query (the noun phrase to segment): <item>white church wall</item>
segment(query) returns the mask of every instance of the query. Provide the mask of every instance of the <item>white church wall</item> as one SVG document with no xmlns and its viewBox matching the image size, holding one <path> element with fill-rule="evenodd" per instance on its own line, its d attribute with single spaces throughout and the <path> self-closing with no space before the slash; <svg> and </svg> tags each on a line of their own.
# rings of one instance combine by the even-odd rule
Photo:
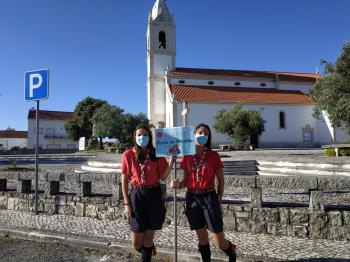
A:
<svg viewBox="0 0 350 262">
<path fill-rule="evenodd" d="M 154 105 L 154 112 L 159 115 L 161 114 L 165 114 L 165 89 L 164 84 L 165 86 L 164 80 L 156 80 L 152 83 L 154 84 L 154 89 L 153 100 L 155 104 Z"/>
<path fill-rule="evenodd" d="M 172 66 L 172 57 L 170 56 L 164 55 L 160 55 L 154 54 L 153 57 L 153 72 L 162 76 L 164 76 L 164 73 L 169 67 L 171 70 Z"/>
<path fill-rule="evenodd" d="M 308 83 L 290 82 L 278 82 L 278 89 L 283 90 L 298 90 L 304 93 L 305 94 L 309 94 L 310 91 L 314 84 L 312 83 Z"/>
<path fill-rule="evenodd" d="M 299 106 L 287 105 L 244 105 L 244 108 L 255 110 L 263 109 L 261 113 L 263 119 L 266 121 L 265 126 L 265 131 L 260 138 L 260 147 L 277 147 L 310 146 L 310 144 L 303 144 L 303 134 L 302 130 L 307 124 L 315 130 L 315 119 L 312 118 L 312 106 L 305 106 L 297 105 Z M 214 116 L 218 111 L 223 109 L 227 110 L 231 110 L 234 104 L 201 104 L 189 103 L 189 116 L 188 125 L 196 125 L 202 122 L 206 123 L 212 128 L 213 136 L 213 145 L 217 146 L 219 144 L 224 143 L 228 143 L 232 140 L 230 138 L 217 132 L 212 127 L 214 123 Z M 281 111 L 285 112 L 286 118 L 286 129 L 279 129 L 279 112 Z M 182 117 L 178 112 L 177 117 L 178 123 L 182 123 Z M 177 111 L 181 112 L 182 108 L 182 104 L 177 104 Z M 318 144 L 319 142 L 315 140 L 313 144 Z"/>
<path fill-rule="evenodd" d="M 209 81 L 214 81 L 213 85 L 216 86 L 238 87 L 259 88 L 274 88 L 276 87 L 273 81 L 257 80 L 248 80 L 236 79 L 232 80 L 232 79 L 228 80 L 216 79 L 198 79 L 176 78 L 172 78 L 171 80 L 171 84 L 176 85 L 182 85 L 178 82 L 181 80 L 184 80 L 186 85 L 211 86 L 213 86 L 208 84 Z M 240 83 L 240 85 L 235 85 L 236 81 Z M 266 86 L 261 86 L 262 83 L 266 84 L 264 85 Z"/>
</svg>

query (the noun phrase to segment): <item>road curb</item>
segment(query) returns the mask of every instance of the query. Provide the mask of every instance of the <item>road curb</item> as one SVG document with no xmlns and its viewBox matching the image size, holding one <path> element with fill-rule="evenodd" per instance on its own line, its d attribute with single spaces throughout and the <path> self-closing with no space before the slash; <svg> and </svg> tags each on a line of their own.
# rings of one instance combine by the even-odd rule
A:
<svg viewBox="0 0 350 262">
<path fill-rule="evenodd" d="M 105 252 L 114 254 L 119 252 L 128 253 L 132 255 L 139 255 L 139 253 L 128 243 L 115 242 L 107 240 L 98 240 L 90 239 L 86 237 L 69 235 L 56 232 L 47 232 L 23 228 L 16 228 L 0 227 L 0 237 L 6 237 L 16 239 L 27 240 L 48 243 L 52 244 L 56 243 L 72 247 L 83 248 L 87 248 L 93 250 Z M 201 261 L 200 254 L 195 251 L 184 251 L 178 250 L 178 262 L 184 262 Z M 170 249 L 157 247 L 157 256 L 155 257 L 155 261 L 159 260 L 172 261 L 174 256 L 173 250 Z M 227 261 L 227 257 L 222 253 L 222 258 L 219 253 L 213 252 L 211 261 L 218 262 Z M 261 261 L 261 258 L 243 255 L 239 257 L 239 261 Z M 264 261 L 277 261 L 276 259 L 272 259 L 264 258 Z"/>
</svg>

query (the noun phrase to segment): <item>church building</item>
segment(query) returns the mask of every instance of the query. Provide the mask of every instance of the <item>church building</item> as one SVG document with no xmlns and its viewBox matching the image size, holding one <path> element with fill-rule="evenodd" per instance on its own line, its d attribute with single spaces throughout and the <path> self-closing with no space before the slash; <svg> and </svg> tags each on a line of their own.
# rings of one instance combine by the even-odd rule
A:
<svg viewBox="0 0 350 262">
<path fill-rule="evenodd" d="M 312 116 L 315 103 L 309 96 L 310 90 L 320 76 L 319 74 L 264 71 L 213 69 L 176 67 L 176 30 L 174 18 L 170 12 L 164 0 L 157 0 L 149 14 L 147 33 L 147 89 L 148 117 L 151 123 L 159 127 L 194 126 L 200 123 L 206 123 L 211 127 L 213 138 L 213 146 L 230 143 L 232 138 L 217 132 L 213 127 L 214 117 L 217 112 L 224 109 L 228 111 L 236 105 L 240 105 L 249 110 L 259 110 L 265 122 L 265 131 L 255 142 L 261 147 L 313 147 L 331 143 L 335 140 L 339 142 L 348 141 L 349 137 L 342 127 L 337 127 L 335 133 L 325 113 L 319 121 Z"/>
</svg>

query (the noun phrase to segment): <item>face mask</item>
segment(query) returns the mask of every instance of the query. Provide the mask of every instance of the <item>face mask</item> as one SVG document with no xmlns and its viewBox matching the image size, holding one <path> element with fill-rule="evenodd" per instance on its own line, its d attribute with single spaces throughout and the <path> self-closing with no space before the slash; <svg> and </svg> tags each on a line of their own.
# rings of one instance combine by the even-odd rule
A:
<svg viewBox="0 0 350 262">
<path fill-rule="evenodd" d="M 206 144 L 208 140 L 208 136 L 207 136 L 204 134 L 195 134 L 195 139 L 197 144 L 201 145 L 205 145 Z"/>
<path fill-rule="evenodd" d="M 135 137 L 136 143 L 137 145 L 143 148 L 147 146 L 149 142 L 149 136 L 137 136 Z"/>
</svg>

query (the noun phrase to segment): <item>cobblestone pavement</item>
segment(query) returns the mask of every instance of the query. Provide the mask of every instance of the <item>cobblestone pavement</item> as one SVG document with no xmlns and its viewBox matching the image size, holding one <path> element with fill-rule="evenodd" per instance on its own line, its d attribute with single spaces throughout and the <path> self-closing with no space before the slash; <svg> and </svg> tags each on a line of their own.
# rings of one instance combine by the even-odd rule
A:
<svg viewBox="0 0 350 262">
<path fill-rule="evenodd" d="M 238 245 L 239 249 L 238 251 L 239 257 L 254 259 L 260 258 L 265 261 L 272 260 L 299 260 L 299 261 L 326 258 L 338 259 L 350 259 L 350 242 L 342 241 L 318 240 L 314 240 L 258 234 L 257 235 L 244 233 L 226 232 L 228 238 Z M 33 213 L 12 211 L 8 210 L 0 210 L 0 228 L 22 228 L 47 232 L 53 232 L 82 237 L 85 239 L 106 240 L 129 245 L 130 241 L 129 230 L 129 226 L 125 220 L 114 221 L 108 220 L 101 220 L 84 217 L 74 217 L 55 215 L 34 215 Z M 196 252 L 196 235 L 187 228 L 178 227 L 178 241 L 179 251 Z M 156 245 L 160 248 L 172 250 L 173 246 L 173 235 L 174 229 L 172 225 L 165 225 L 161 231 L 157 232 L 156 241 Z M 214 254 L 221 256 L 221 252 L 214 249 Z"/>
</svg>

